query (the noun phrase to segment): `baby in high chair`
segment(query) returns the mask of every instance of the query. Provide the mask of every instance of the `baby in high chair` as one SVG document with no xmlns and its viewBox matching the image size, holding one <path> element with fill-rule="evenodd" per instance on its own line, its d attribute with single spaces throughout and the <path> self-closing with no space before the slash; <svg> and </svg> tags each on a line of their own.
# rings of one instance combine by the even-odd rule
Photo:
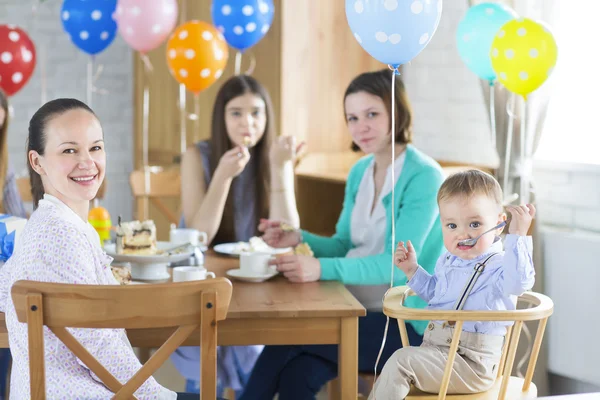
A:
<svg viewBox="0 0 600 400">
<path fill-rule="evenodd" d="M 497 181 L 490 175 L 476 169 L 453 174 L 441 186 L 438 197 L 444 244 L 447 252 L 438 259 L 433 276 L 419 266 L 416 253 L 410 241 L 398 243 L 394 259 L 395 265 L 405 273 L 408 280 L 407 285 L 420 297 L 428 302 L 428 309 L 441 310 L 515 310 L 517 296 L 532 288 L 535 274 L 532 257 L 532 239 L 527 233 L 536 211 L 532 204 L 506 207 L 512 217 L 503 248 L 500 237 L 506 217 L 502 204 L 502 191 Z M 369 398 L 378 400 L 403 399 L 408 395 L 411 384 L 425 392 L 438 393 L 441 383 L 453 333 L 455 323 L 444 321 L 431 321 L 426 329 L 421 347 L 407 347 L 397 350 L 386 362 Z M 487 391 L 495 381 L 507 328 L 512 322 L 465 321 L 463 327 L 447 393 L 463 394 Z M 474 272 L 477 264 L 485 266 L 479 275 Z M 464 243 L 469 239 L 477 239 L 474 243 Z"/>
</svg>

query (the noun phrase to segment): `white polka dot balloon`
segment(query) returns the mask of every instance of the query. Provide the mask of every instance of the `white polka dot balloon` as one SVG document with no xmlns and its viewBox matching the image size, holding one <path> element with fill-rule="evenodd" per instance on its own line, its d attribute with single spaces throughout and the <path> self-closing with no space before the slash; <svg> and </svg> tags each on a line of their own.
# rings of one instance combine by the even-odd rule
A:
<svg viewBox="0 0 600 400">
<path fill-rule="evenodd" d="M 118 10 L 115 16 L 119 26 L 119 31 L 124 40 L 135 50 L 144 54 L 158 47 L 168 36 L 173 30 L 176 24 L 178 15 L 178 4 L 176 0 L 118 0 Z"/>
<path fill-rule="evenodd" d="M 93 1 L 71 0 L 64 0 L 60 14 L 60 19 L 64 28 L 73 44 L 81 50 L 90 55 L 95 55 L 106 49 L 113 41 L 116 35 L 117 25 L 113 17 L 117 10 L 117 5 L 115 0 L 109 1 Z"/>
<path fill-rule="evenodd" d="M 442 10 L 442 0 L 346 0 L 346 16 L 350 27 L 358 43 L 372 56 L 379 61 L 392 66 L 398 66 L 406 63 L 412 59 L 425 48 L 433 36 L 438 26 Z"/>
<path fill-rule="evenodd" d="M 34 70 L 36 62 L 36 53 L 34 44 L 25 31 L 18 27 L 13 25 L 0 25 L 0 43 L 2 43 L 0 51 L 0 87 L 9 97 L 18 92 L 29 80 Z"/>
<path fill-rule="evenodd" d="M 493 69 L 497 74 L 500 82 L 510 91 L 526 97 L 544 83 L 551 73 L 556 63 L 557 57 L 557 46 L 550 29 L 542 23 L 526 18 L 518 18 L 510 21 L 503 25 L 494 38 L 489 53 Z"/>
<path fill-rule="evenodd" d="M 218 26 L 228 44 L 237 49 L 243 51 L 253 46 L 264 37 L 267 33 L 271 25 L 274 14 L 274 9 L 273 0 L 213 0 L 211 11 L 214 25 Z"/>
<path fill-rule="evenodd" d="M 169 69 L 176 80 L 185 85 L 187 89 L 196 94 L 207 88 L 219 78 L 227 63 L 228 57 L 228 49 L 227 44 L 215 27 L 207 22 L 199 21 L 189 21 L 177 27 L 168 40 L 166 53 Z"/>
</svg>

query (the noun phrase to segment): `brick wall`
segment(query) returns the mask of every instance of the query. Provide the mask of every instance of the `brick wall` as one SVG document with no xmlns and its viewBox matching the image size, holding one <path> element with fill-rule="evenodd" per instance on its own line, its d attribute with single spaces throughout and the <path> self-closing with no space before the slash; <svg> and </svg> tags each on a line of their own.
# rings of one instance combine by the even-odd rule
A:
<svg viewBox="0 0 600 400">
<path fill-rule="evenodd" d="M 25 173 L 26 163 L 25 145 L 29 119 L 41 105 L 41 67 L 45 64 L 47 84 L 47 100 L 62 97 L 73 97 L 86 102 L 86 87 L 88 55 L 75 47 L 63 30 L 60 16 L 61 0 L 50 0 L 43 3 L 38 9 L 38 17 L 33 19 L 32 6 L 34 2 L 23 0 L 0 0 L 0 23 L 8 23 L 17 25 L 26 31 L 32 39 L 37 49 L 38 62 L 32 78 L 22 90 L 10 99 L 14 112 L 9 131 L 9 140 L 10 162 L 18 173 Z M 102 64 L 104 69 L 97 83 L 98 87 L 108 90 L 109 95 L 94 94 L 92 107 L 99 117 L 104 130 L 107 155 L 107 170 L 106 177 L 108 184 L 105 200 L 101 204 L 110 211 L 113 222 L 120 213 L 125 219 L 131 219 L 133 202 L 128 181 L 128 177 L 133 167 L 133 109 L 132 56 L 130 50 L 121 38 L 117 37 L 110 46 L 96 57 L 96 65 Z M 45 60 L 41 59 L 45 52 Z"/>
</svg>

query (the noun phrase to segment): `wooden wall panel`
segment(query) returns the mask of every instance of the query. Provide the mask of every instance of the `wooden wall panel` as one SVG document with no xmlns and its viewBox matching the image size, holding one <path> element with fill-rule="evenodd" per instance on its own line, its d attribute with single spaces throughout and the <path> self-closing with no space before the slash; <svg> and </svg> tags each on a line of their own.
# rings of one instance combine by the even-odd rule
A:
<svg viewBox="0 0 600 400">
<path fill-rule="evenodd" d="M 307 141 L 309 151 L 319 152 L 335 152 L 349 149 L 351 140 L 346 128 L 343 113 L 343 95 L 347 86 L 354 77 L 360 73 L 386 67 L 375 60 L 359 46 L 347 24 L 344 0 L 310 1 L 288 0 L 283 3 L 282 16 L 282 83 L 281 87 L 282 117 L 282 132 Z"/>
</svg>

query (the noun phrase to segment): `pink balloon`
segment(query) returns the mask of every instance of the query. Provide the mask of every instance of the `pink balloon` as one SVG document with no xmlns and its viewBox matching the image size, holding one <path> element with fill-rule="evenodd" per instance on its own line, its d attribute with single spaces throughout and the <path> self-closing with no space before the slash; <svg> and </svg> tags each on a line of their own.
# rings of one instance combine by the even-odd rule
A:
<svg viewBox="0 0 600 400">
<path fill-rule="evenodd" d="M 118 0 L 117 6 L 114 18 L 117 21 L 119 33 L 128 44 L 134 49 L 142 53 L 146 53 L 158 47 L 168 36 L 174 28 L 177 21 L 178 7 L 177 0 Z"/>
</svg>

